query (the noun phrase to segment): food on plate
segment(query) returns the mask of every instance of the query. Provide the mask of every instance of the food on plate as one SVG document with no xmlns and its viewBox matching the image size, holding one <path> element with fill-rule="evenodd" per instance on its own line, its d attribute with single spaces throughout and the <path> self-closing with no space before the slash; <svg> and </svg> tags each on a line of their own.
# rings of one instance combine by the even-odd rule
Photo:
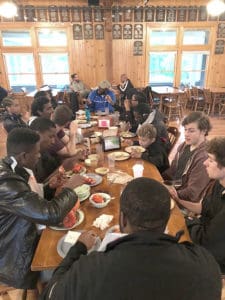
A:
<svg viewBox="0 0 225 300">
<path fill-rule="evenodd" d="M 104 167 L 100 167 L 100 168 L 95 169 L 95 172 L 101 175 L 104 175 L 108 173 L 109 171 L 109 169 Z"/>
<path fill-rule="evenodd" d="M 95 184 L 96 182 L 96 180 L 94 178 L 90 177 L 84 177 L 84 179 L 85 183 L 90 184 Z"/>
<path fill-rule="evenodd" d="M 127 153 L 119 152 L 118 153 L 114 153 L 114 157 L 117 158 L 121 158 L 126 157 L 129 155 Z"/>
<path fill-rule="evenodd" d="M 121 132 L 121 136 L 125 138 L 135 137 L 134 136 L 136 135 L 134 133 L 130 132 Z"/>
<path fill-rule="evenodd" d="M 63 224 L 65 228 L 69 228 L 73 226 L 76 222 L 76 211 L 75 214 L 73 210 L 71 210 L 66 216 L 63 221 Z"/>
<path fill-rule="evenodd" d="M 73 172 L 78 174 L 82 171 L 83 167 L 81 164 L 76 163 L 73 168 Z"/>
<path fill-rule="evenodd" d="M 92 200 L 97 203 L 103 203 L 104 201 L 104 197 L 99 194 L 95 194 L 94 196 L 93 194 Z"/>
</svg>

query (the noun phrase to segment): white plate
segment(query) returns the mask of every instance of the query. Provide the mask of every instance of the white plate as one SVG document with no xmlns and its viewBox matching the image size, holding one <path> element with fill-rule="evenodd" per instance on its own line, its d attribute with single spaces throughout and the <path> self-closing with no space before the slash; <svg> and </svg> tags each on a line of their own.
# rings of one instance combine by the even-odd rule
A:
<svg viewBox="0 0 225 300">
<path fill-rule="evenodd" d="M 142 153 L 146 151 L 146 149 L 141 146 L 137 146 L 139 145 L 135 146 L 130 146 L 125 148 L 125 151 L 129 153 L 134 152 L 132 151 L 141 152 Z"/>
<path fill-rule="evenodd" d="M 65 237 L 67 236 L 65 234 L 64 236 L 60 238 L 57 244 L 57 251 L 60 257 L 64 258 L 70 249 L 74 244 L 69 245 L 69 243 L 65 248 L 65 245 L 63 245 Z M 96 241 L 95 245 L 88 251 L 88 254 L 92 252 L 97 250 L 99 247 L 101 243 L 101 239 L 98 237 L 97 236 Z M 81 232 L 80 230 L 79 232 Z"/>
<path fill-rule="evenodd" d="M 76 227 L 82 223 L 84 219 L 84 212 L 78 209 L 76 212 L 78 220 L 77 221 L 72 227 L 69 227 L 67 228 L 62 225 L 63 226 L 58 225 L 60 226 L 49 226 L 50 229 L 51 227 L 51 229 L 60 231 L 64 230 L 68 230 L 72 229 Z"/>
<path fill-rule="evenodd" d="M 99 175 L 94 173 L 88 173 L 84 175 L 86 176 L 84 177 L 88 177 L 93 179 L 96 181 L 92 184 L 85 183 L 88 184 L 90 186 L 95 186 L 101 183 L 102 181 L 102 176 Z"/>
<path fill-rule="evenodd" d="M 112 157 L 117 161 L 122 161 L 127 159 L 131 156 L 126 152 L 119 151 L 115 152 L 108 154 L 108 157 Z"/>
<path fill-rule="evenodd" d="M 132 138 L 136 136 L 136 134 L 131 132 L 121 132 L 120 135 L 121 137 L 126 138 Z"/>
<path fill-rule="evenodd" d="M 95 207 L 97 208 L 101 208 L 106 207 L 111 200 L 111 196 L 109 194 L 105 193 L 103 193 L 99 192 L 99 193 L 92 194 L 90 198 L 89 199 L 90 203 Z M 103 198 L 104 202 L 100 203 L 95 202 L 93 199 L 93 198 L 95 195 L 99 195 L 103 197 L 101 198 Z"/>
</svg>

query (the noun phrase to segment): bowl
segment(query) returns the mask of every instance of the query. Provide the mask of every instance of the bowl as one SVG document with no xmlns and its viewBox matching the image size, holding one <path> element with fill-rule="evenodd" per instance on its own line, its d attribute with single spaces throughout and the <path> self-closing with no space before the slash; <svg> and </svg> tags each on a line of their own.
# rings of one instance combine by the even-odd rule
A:
<svg viewBox="0 0 225 300">
<path fill-rule="evenodd" d="M 85 161 L 84 161 L 86 166 L 91 166 L 92 161 L 90 160 L 92 159 L 87 158 L 89 159 L 85 159 Z"/>
<path fill-rule="evenodd" d="M 86 184 L 84 184 L 80 186 L 75 188 L 74 190 L 77 195 L 79 199 L 82 199 L 86 197 L 90 192 L 90 186 Z"/>
<path fill-rule="evenodd" d="M 89 199 L 90 203 L 95 207 L 98 208 L 102 208 L 106 207 L 111 200 L 111 196 L 109 194 L 103 193 L 95 193 L 94 195 L 93 193 Z M 101 196 L 104 200 L 104 202 L 100 203 L 95 202 L 93 199 L 93 197 L 95 197 L 97 195 Z"/>
<path fill-rule="evenodd" d="M 98 167 L 100 168 L 96 168 L 95 171 L 96 173 L 102 175 L 106 175 L 109 171 L 109 169 L 104 167 Z"/>
</svg>

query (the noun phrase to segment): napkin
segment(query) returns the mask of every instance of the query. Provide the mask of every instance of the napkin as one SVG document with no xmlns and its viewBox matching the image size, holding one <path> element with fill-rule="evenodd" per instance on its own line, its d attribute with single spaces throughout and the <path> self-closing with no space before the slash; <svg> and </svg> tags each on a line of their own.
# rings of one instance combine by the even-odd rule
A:
<svg viewBox="0 0 225 300">
<path fill-rule="evenodd" d="M 114 216 L 110 215 L 102 214 L 100 217 L 96 218 L 96 219 L 93 223 L 92 225 L 103 230 L 108 227 L 110 222 L 112 221 L 113 217 Z"/>
</svg>

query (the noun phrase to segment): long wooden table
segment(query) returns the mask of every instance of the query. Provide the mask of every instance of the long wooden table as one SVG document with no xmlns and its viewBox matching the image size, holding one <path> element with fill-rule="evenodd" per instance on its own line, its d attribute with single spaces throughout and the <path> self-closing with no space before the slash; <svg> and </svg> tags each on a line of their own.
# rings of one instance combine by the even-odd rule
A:
<svg viewBox="0 0 225 300">
<path fill-rule="evenodd" d="M 91 193 L 98 192 L 105 192 L 110 194 L 113 198 L 107 207 L 99 209 L 92 206 L 88 199 L 81 203 L 80 209 L 84 212 L 85 218 L 82 224 L 81 224 L 72 230 L 87 230 L 92 229 L 102 238 L 103 238 L 107 229 L 103 231 L 92 226 L 93 221 L 102 214 L 109 214 L 115 216 L 109 226 L 112 226 L 118 224 L 119 208 L 119 198 L 124 186 L 114 183 L 110 185 L 107 181 L 107 176 L 105 175 L 101 184 L 91 188 Z M 37 271 L 56 268 L 62 259 L 57 252 L 57 244 L 59 240 L 68 231 L 58 231 L 47 228 L 42 233 L 42 234 L 33 259 L 31 268 L 33 271 Z M 176 205 L 171 211 L 171 216 L 168 225 L 169 234 L 174 235 L 174 237 L 179 230 L 184 230 L 184 234 L 179 241 L 190 240 L 183 216 Z M 155 179 L 159 181 L 163 181 L 156 167 L 149 162 L 143 161 L 144 169 L 143 176 Z M 115 169 L 118 169 L 132 175 L 132 167 L 135 163 L 136 159 L 131 158 L 123 161 L 116 161 L 115 165 Z M 100 165 L 107 165 L 107 153 Z M 87 168 L 89 172 L 93 172 L 94 168 Z M 149 197 L 151 197 L 151 193 L 149 193 Z"/>
</svg>

